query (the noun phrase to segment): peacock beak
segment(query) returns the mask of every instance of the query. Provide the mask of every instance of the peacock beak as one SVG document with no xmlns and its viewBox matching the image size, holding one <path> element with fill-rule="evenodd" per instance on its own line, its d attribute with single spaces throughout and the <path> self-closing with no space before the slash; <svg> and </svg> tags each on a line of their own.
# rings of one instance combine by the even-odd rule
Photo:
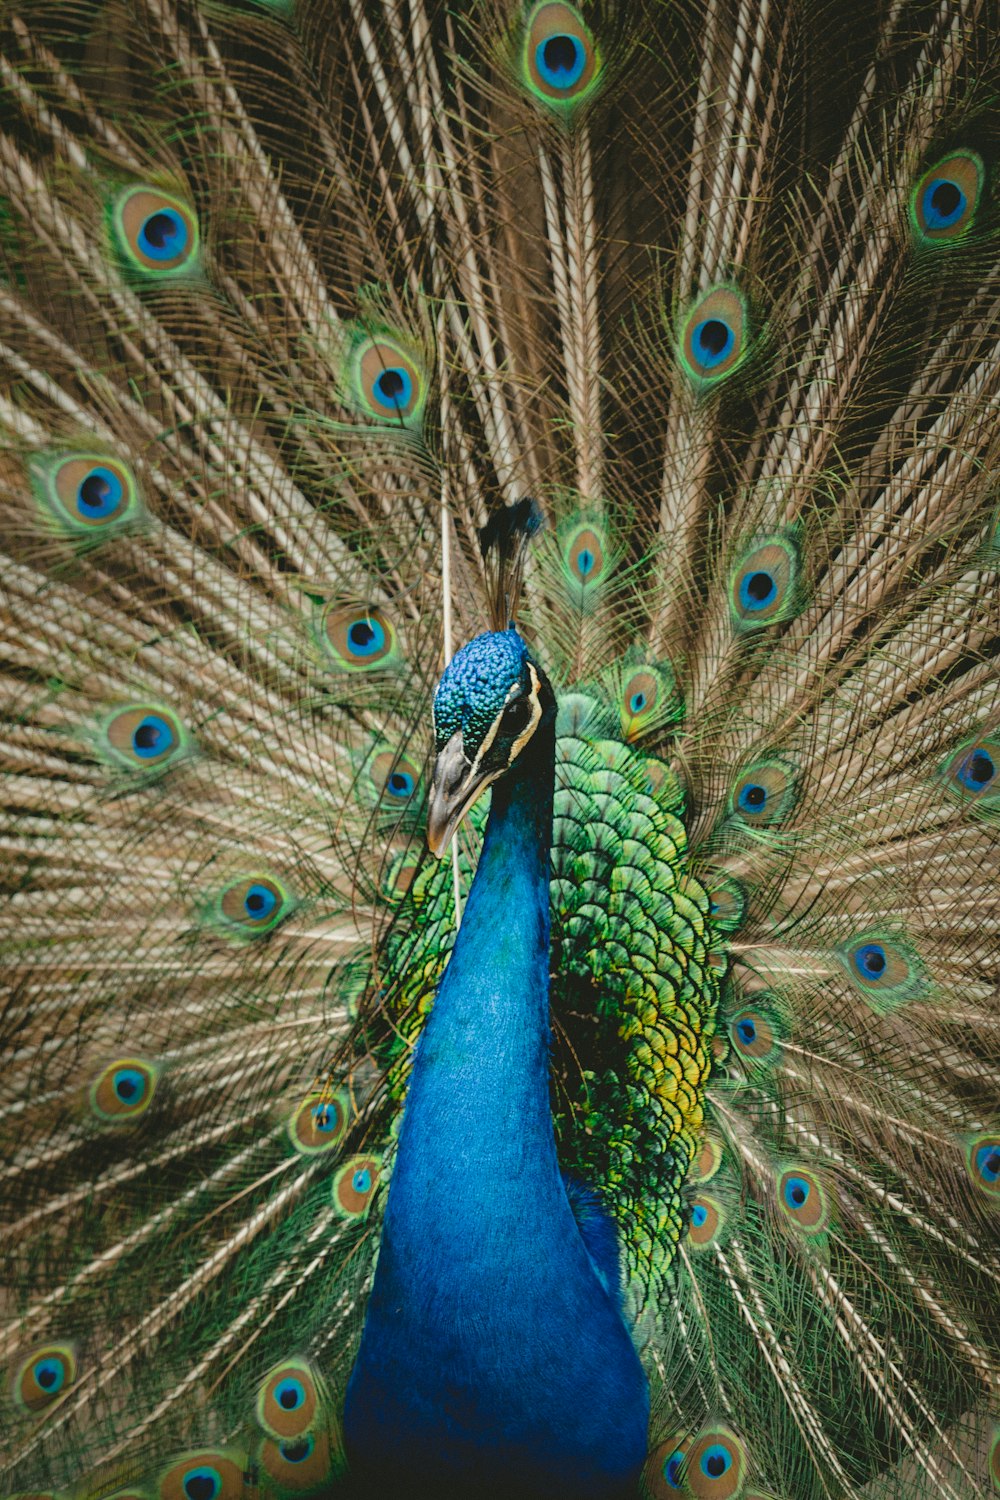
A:
<svg viewBox="0 0 1000 1500">
<path fill-rule="evenodd" d="M 444 746 L 436 758 L 432 774 L 427 823 L 427 844 L 432 853 L 439 857 L 443 856 L 460 823 L 492 777 L 467 759 L 464 749 L 462 734 L 459 730 Z"/>
</svg>

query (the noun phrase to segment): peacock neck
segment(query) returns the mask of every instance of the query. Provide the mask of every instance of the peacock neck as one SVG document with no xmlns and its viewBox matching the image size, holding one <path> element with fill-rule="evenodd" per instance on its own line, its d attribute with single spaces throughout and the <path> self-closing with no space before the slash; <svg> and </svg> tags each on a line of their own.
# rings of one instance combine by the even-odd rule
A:
<svg viewBox="0 0 1000 1500">
<path fill-rule="evenodd" d="M 415 1058 L 388 1199 L 375 1278 L 344 1414 L 348 1452 L 365 1494 L 428 1493 L 440 1500 L 509 1496 L 605 1500 L 632 1492 L 645 1449 L 648 1397 L 645 1378 L 618 1308 L 586 1250 L 558 1168 L 549 1096 L 549 894 L 554 768 L 554 727 L 545 723 L 505 778 L 495 785 L 485 841 L 459 934 Z"/>
<path fill-rule="evenodd" d="M 455 945 L 414 1063 L 397 1168 L 406 1182 L 411 1155 L 424 1163 L 422 1192 L 437 1198 L 434 1183 L 450 1179 L 457 1140 L 465 1167 L 477 1177 L 456 1199 L 454 1182 L 446 1196 L 455 1207 L 464 1201 L 475 1215 L 509 1188 L 511 1170 L 524 1173 L 526 1148 L 535 1164 L 535 1175 L 560 1192 L 549 1098 L 549 892 L 555 743 L 554 724 L 543 724 L 508 775 L 494 785 L 484 844 Z"/>
</svg>

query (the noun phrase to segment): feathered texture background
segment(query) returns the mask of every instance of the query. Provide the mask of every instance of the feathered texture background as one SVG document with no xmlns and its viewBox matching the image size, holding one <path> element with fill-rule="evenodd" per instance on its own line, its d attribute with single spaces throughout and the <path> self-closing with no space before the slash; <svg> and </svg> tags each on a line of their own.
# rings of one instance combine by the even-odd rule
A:
<svg viewBox="0 0 1000 1500">
<path fill-rule="evenodd" d="M 324 1494 L 343 1470 L 338 1412 L 359 1336 L 410 1056 L 472 876 L 480 818 L 450 866 L 421 855 L 432 685 L 451 650 L 488 623 L 478 528 L 500 506 L 533 496 L 548 521 L 529 553 L 518 623 L 562 696 L 553 884 L 553 1106 L 564 1163 L 591 1178 L 620 1227 L 628 1309 L 653 1385 L 649 1495 L 961 1498 L 997 1490 L 1000 692 L 998 25 L 987 0 L 568 4 L 11 0 L 0 17 L 0 479 L 6 996 L 2 1004 L 4 1458 L 10 1491 L 198 1499 Z M 275 1393 L 285 1380 L 307 1393 L 291 1415 Z"/>
</svg>

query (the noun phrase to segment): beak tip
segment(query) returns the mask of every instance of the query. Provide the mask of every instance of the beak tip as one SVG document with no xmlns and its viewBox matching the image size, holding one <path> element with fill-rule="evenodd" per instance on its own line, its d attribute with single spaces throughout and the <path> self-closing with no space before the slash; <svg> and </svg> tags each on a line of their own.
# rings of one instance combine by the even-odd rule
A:
<svg viewBox="0 0 1000 1500">
<path fill-rule="evenodd" d="M 442 859 L 446 853 L 450 844 L 450 830 L 427 829 L 426 841 L 429 852 L 437 859 Z"/>
</svg>

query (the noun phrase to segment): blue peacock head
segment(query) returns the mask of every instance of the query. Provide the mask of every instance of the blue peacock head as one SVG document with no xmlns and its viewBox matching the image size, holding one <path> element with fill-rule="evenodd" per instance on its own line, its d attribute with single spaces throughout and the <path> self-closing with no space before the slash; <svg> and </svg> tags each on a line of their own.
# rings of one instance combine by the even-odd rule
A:
<svg viewBox="0 0 1000 1500">
<path fill-rule="evenodd" d="M 509 770 L 542 725 L 555 717 L 556 699 L 547 678 L 531 657 L 524 641 L 514 628 L 480 634 L 457 653 L 444 672 L 434 695 L 435 758 L 428 813 L 427 838 L 431 851 L 442 856 L 464 816 L 486 788 Z"/>
</svg>

